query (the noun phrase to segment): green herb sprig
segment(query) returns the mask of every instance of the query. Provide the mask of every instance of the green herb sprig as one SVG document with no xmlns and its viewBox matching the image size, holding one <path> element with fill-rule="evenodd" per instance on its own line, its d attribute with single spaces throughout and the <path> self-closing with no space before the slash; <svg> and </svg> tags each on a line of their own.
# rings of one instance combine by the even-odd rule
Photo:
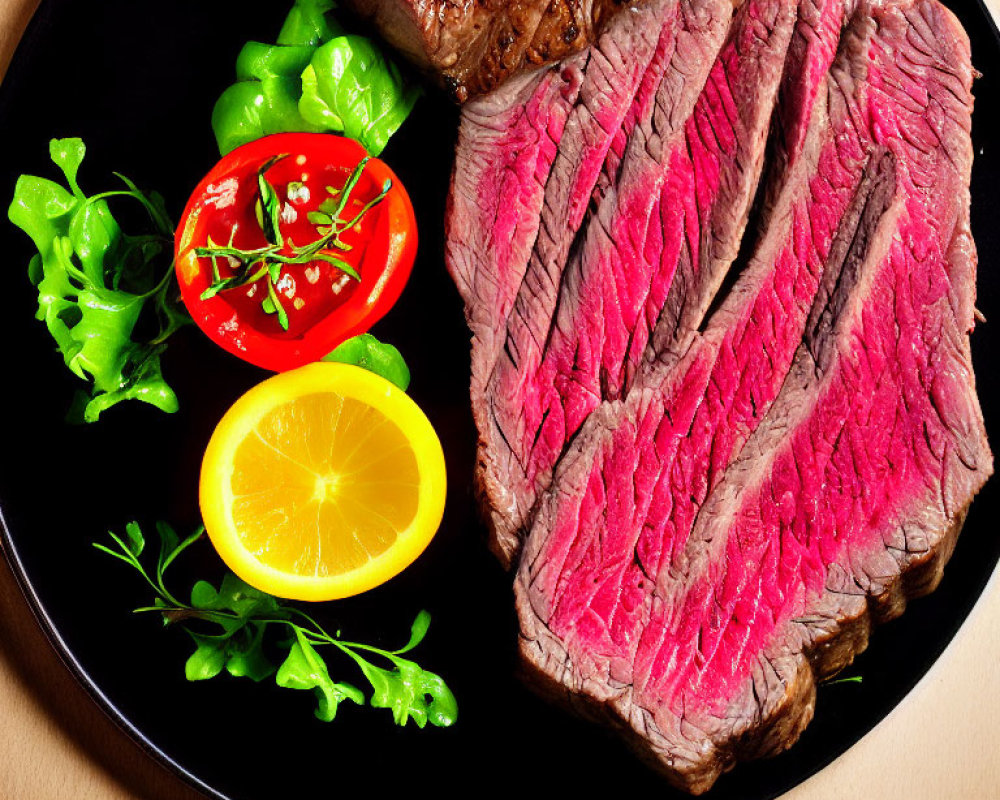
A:
<svg viewBox="0 0 1000 800">
<path fill-rule="evenodd" d="M 160 358 L 167 340 L 176 330 L 191 321 L 180 301 L 172 260 L 174 228 L 159 194 L 140 190 L 131 180 L 115 173 L 125 187 L 87 196 L 76 179 L 87 149 L 80 138 L 51 140 L 50 157 L 63 173 L 66 185 L 32 175 L 20 175 L 8 213 L 9 219 L 28 234 L 38 249 L 28 266 L 29 278 L 38 290 L 37 318 L 44 321 L 68 368 L 79 378 L 90 383 L 89 392 L 79 392 L 68 417 L 73 421 L 95 422 L 104 410 L 126 399 L 137 399 L 172 413 L 178 406 L 176 395 L 161 375 Z M 140 233 L 126 234 L 112 214 L 108 200 L 127 197 L 141 205 L 149 225 Z"/>
<path fill-rule="evenodd" d="M 360 222 L 367 212 L 380 203 L 391 189 L 391 180 L 385 181 L 379 194 L 367 202 L 352 218 L 345 220 L 342 215 L 369 159 L 365 157 L 354 168 L 342 189 L 327 187 L 328 197 L 306 217 L 316 228 L 319 238 L 307 245 L 297 246 L 283 235 L 280 227 L 282 203 L 277 191 L 266 177 L 266 172 L 288 154 L 272 157 L 259 168 L 257 175 L 258 190 L 257 219 L 268 245 L 254 249 L 245 249 L 234 246 L 236 227 L 232 229 L 228 244 L 222 247 L 209 240 L 208 246 L 195 248 L 195 255 L 212 259 L 213 282 L 201 295 L 202 301 L 211 298 L 220 292 L 249 285 L 261 280 L 265 280 L 266 294 L 262 301 L 262 308 L 266 314 L 276 314 L 283 331 L 289 329 L 289 319 L 277 292 L 283 266 L 308 264 L 317 261 L 326 261 L 358 282 L 361 278 L 357 270 L 332 251 L 348 252 L 352 249 L 340 236 Z M 221 258 L 235 259 L 234 274 L 224 277 L 218 267 Z"/>
<path fill-rule="evenodd" d="M 861 684 L 864 678 L 860 675 L 846 677 L 834 678 L 822 681 L 820 685 L 827 686 L 831 686 L 841 684 Z"/>
<path fill-rule="evenodd" d="M 165 521 L 155 524 L 160 543 L 155 569 L 151 573 L 140 560 L 147 544 L 138 524 L 134 521 L 126 525 L 124 537 L 109 531 L 113 544 L 92 543 L 97 549 L 129 565 L 138 572 L 155 592 L 154 604 L 134 609 L 134 613 L 160 613 L 165 625 L 182 625 L 196 645 L 185 665 L 185 676 L 192 681 L 214 678 L 224 670 L 234 677 L 247 677 L 257 683 L 273 675 L 278 687 L 314 691 L 317 703 L 314 716 L 323 721 L 333 721 L 340 703 L 347 700 L 362 706 L 367 702 L 364 692 L 352 684 L 334 680 L 318 648 L 327 647 L 352 660 L 372 689 L 371 706 L 390 710 L 395 724 L 403 726 L 411 719 L 419 726 L 450 727 L 457 719 L 457 702 L 442 677 L 403 657 L 423 640 L 430 625 L 430 614 L 421 610 L 412 624 L 409 640 L 399 649 L 388 650 L 331 635 L 308 614 L 250 586 L 231 573 L 226 574 L 218 589 L 203 579 L 194 584 L 188 604 L 182 601 L 165 586 L 164 573 L 177 557 L 204 534 L 201 527 L 183 540 Z M 288 650 L 279 666 L 268 655 L 268 648 Z M 270 636 L 276 630 L 285 636 Z M 385 666 L 369 660 L 373 656 Z"/>
</svg>

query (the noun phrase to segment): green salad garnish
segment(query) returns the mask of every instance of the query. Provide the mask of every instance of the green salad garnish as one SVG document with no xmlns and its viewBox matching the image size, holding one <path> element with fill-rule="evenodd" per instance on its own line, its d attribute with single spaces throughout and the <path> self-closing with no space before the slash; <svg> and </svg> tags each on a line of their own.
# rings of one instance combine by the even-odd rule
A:
<svg viewBox="0 0 1000 800">
<path fill-rule="evenodd" d="M 411 376 L 409 369 L 399 350 L 393 345 L 381 342 L 373 335 L 366 333 L 347 339 L 322 360 L 356 365 L 375 373 L 388 380 L 404 391 L 408 388 Z"/>
<path fill-rule="evenodd" d="M 224 91 L 213 110 L 212 124 L 221 154 L 265 135 L 284 132 L 334 132 L 359 141 L 373 157 L 378 155 L 409 114 L 421 91 L 416 85 L 406 80 L 396 65 L 385 57 L 374 40 L 347 33 L 332 15 L 336 4 L 330 0 L 296 0 L 274 44 L 249 41 L 238 55 L 236 66 L 237 82 Z"/>
<path fill-rule="evenodd" d="M 446 728 L 457 720 L 457 701 L 442 678 L 404 657 L 424 639 L 430 624 L 430 614 L 422 610 L 412 623 L 409 640 L 399 649 L 388 650 L 331 635 L 306 612 L 248 585 L 228 572 L 217 589 L 203 579 L 193 585 L 188 603 L 179 600 L 165 585 L 164 573 L 176 558 L 203 535 L 203 527 L 182 540 L 166 522 L 156 523 L 160 545 L 154 571 L 148 571 L 141 559 L 147 545 L 139 525 L 133 521 L 126 526 L 124 538 L 109 531 L 113 546 L 94 542 L 94 547 L 132 566 L 155 592 L 153 605 L 134 609 L 134 613 L 159 613 L 165 625 L 182 625 L 196 645 L 185 665 L 187 680 L 206 680 L 226 672 L 235 677 L 246 677 L 258 682 L 273 676 L 278 687 L 314 691 L 317 703 L 315 717 L 332 722 L 342 701 L 365 705 L 366 694 L 353 684 L 334 680 L 318 648 L 333 650 L 355 664 L 371 690 L 370 706 L 389 709 L 396 724 L 402 726 L 412 719 L 421 729 L 427 724 Z M 284 652 L 280 664 L 272 659 L 271 652 Z"/>
<path fill-rule="evenodd" d="M 174 230 L 159 193 L 142 191 L 130 180 L 118 174 L 124 188 L 87 196 L 76 179 L 86 151 L 81 138 L 53 139 L 50 144 L 51 158 L 64 174 L 66 185 L 31 175 L 20 175 L 8 213 L 10 220 L 30 236 L 38 250 L 29 263 L 29 277 L 38 290 L 37 318 L 44 321 L 70 371 L 91 385 L 88 392 L 79 392 L 69 415 L 73 421 L 95 422 L 104 410 L 126 399 L 142 400 L 170 413 L 179 407 L 175 393 L 162 376 L 160 357 L 172 332 L 191 321 L 179 300 L 172 260 Z M 113 215 L 107 202 L 113 198 L 129 198 L 140 205 L 149 224 L 146 231 L 126 234 Z"/>
</svg>

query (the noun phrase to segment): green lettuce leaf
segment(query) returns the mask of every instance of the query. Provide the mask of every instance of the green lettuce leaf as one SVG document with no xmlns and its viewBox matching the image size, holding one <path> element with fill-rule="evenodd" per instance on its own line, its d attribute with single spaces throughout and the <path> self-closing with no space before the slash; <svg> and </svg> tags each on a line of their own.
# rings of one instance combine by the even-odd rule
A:
<svg viewBox="0 0 1000 800">
<path fill-rule="evenodd" d="M 347 35 L 331 13 L 336 5 L 330 0 L 296 0 L 286 19 L 275 45 L 250 40 L 240 51 L 236 65 L 237 82 L 223 91 L 212 112 L 212 125 L 221 154 L 260 137 L 281 132 L 337 132 L 361 142 L 372 155 L 378 155 L 408 115 L 420 92 L 404 80 L 396 66 L 384 57 L 375 42 L 362 36 Z"/>
<path fill-rule="evenodd" d="M 345 341 L 321 360 L 356 365 L 375 373 L 388 380 L 405 391 L 410 384 L 410 371 L 399 350 L 390 344 L 380 342 L 375 336 L 366 333 L 351 338 Z"/>
<path fill-rule="evenodd" d="M 345 35 L 333 39 L 320 47 L 302 74 L 302 96 L 299 102 L 300 113 L 306 121 L 336 131 L 360 142 L 371 155 L 377 156 L 409 114 L 419 96 L 419 90 L 405 82 L 395 64 L 386 60 L 381 51 L 369 38 L 353 35 Z"/>
</svg>

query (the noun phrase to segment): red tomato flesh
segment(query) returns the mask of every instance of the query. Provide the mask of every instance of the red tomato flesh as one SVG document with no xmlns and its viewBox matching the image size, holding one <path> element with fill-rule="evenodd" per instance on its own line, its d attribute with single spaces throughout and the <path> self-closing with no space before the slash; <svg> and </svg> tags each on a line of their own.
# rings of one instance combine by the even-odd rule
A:
<svg viewBox="0 0 1000 800">
<path fill-rule="evenodd" d="M 274 288 L 287 315 L 288 329 L 283 328 L 276 313 L 266 314 L 262 303 L 268 292 L 265 281 L 223 290 L 205 300 L 200 297 L 213 283 L 212 257 L 196 255 L 196 248 L 231 245 L 244 251 L 269 245 L 255 211 L 259 203 L 258 170 L 276 155 L 282 157 L 264 172 L 280 201 L 281 217 L 279 228 L 286 244 L 278 253 L 293 256 L 293 250 L 321 239 L 321 233 L 307 215 L 332 196 L 327 187 L 340 191 L 366 153 L 360 144 L 336 135 L 292 133 L 268 136 L 231 151 L 208 173 L 191 196 L 179 226 L 176 241 L 176 265 L 183 301 L 200 329 L 225 349 L 259 366 L 280 372 L 320 359 L 347 338 L 366 331 L 396 302 L 409 276 L 416 251 L 416 227 L 412 206 L 402 185 L 383 161 L 369 159 L 339 218 L 348 221 L 381 192 L 385 181 L 392 183 L 387 195 L 339 238 L 348 250 L 330 247 L 326 252 L 348 263 L 360 276 L 360 282 L 329 262 L 317 259 L 305 264 L 284 264 Z M 242 272 L 239 260 L 215 257 L 222 279 Z"/>
</svg>

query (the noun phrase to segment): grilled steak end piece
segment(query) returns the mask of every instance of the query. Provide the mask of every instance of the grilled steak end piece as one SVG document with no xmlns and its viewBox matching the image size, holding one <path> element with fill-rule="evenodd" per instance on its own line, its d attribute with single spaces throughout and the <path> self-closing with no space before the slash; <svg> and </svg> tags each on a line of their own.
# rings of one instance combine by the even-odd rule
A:
<svg viewBox="0 0 1000 800">
<path fill-rule="evenodd" d="M 459 103 L 498 87 L 506 78 L 523 70 L 557 61 L 580 50 L 598 36 L 606 23 L 619 10 L 641 4 L 643 0 L 437 0 L 347 0 L 346 4 L 376 27 L 384 38 L 443 87 Z"/>
</svg>

